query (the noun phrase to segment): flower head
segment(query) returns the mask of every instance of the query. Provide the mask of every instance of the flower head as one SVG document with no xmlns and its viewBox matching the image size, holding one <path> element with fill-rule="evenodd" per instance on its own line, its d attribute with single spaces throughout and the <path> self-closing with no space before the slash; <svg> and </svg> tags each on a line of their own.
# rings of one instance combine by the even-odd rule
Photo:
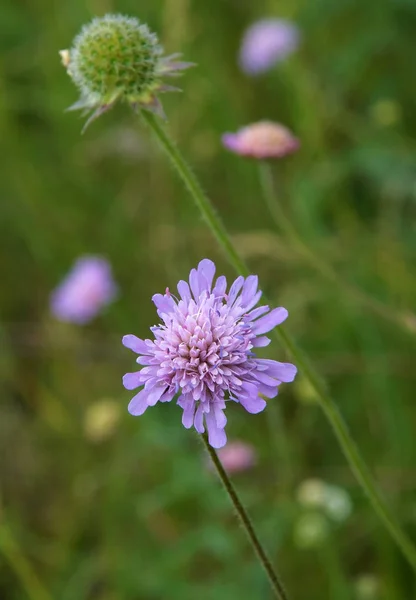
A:
<svg viewBox="0 0 416 600">
<path fill-rule="evenodd" d="M 298 150 L 300 144 L 298 139 L 294 137 L 290 130 L 280 124 L 269 121 L 261 121 L 245 127 L 234 133 L 225 133 L 222 138 L 222 142 L 227 149 L 242 156 L 258 159 L 277 158 L 281 158 Z"/>
<path fill-rule="evenodd" d="M 225 470 L 229 473 L 235 473 L 246 470 L 254 466 L 256 462 L 256 454 L 254 448 L 250 445 L 242 441 L 236 441 L 238 440 L 227 443 L 227 445 L 219 450 L 218 456 Z"/>
<path fill-rule="evenodd" d="M 267 71 L 276 63 L 282 61 L 298 47 L 300 37 L 298 28 L 292 23 L 288 21 L 279 19 L 264 19 L 256 22 L 247 29 L 244 35 L 240 51 L 239 61 L 241 69 L 248 75 L 257 75 Z"/>
<path fill-rule="evenodd" d="M 309 509 L 313 508 L 322 510 L 329 517 L 335 521 L 341 522 L 347 519 L 352 511 L 352 503 L 349 495 L 344 489 L 334 485 L 329 484 L 319 479 L 307 479 L 302 482 L 297 491 L 297 498 L 299 503 L 304 507 Z"/>
<path fill-rule="evenodd" d="M 162 323 L 151 328 L 154 338 L 143 340 L 133 335 L 124 335 L 123 344 L 138 354 L 137 363 L 144 367 L 137 372 L 126 374 L 123 379 L 124 388 L 131 390 L 144 386 L 130 401 L 128 409 L 132 415 L 140 415 L 159 401 L 168 402 L 178 395 L 177 403 L 183 410 L 182 424 L 187 428 L 194 426 L 199 433 L 203 433 L 206 426 L 210 445 L 217 449 L 226 444 L 225 426 L 227 420 L 224 412 L 227 400 L 241 404 L 249 413 L 259 413 L 265 408 L 266 402 L 259 394 L 271 399 L 277 395 L 280 383 L 293 381 L 297 368 L 292 364 L 257 358 L 253 352 L 254 348 L 268 345 L 271 341 L 264 334 L 283 322 L 289 316 L 285 308 L 269 309 L 268 305 L 255 308 L 261 296 L 257 276 L 238 277 L 228 292 L 226 278 L 220 275 L 214 284 L 215 264 L 206 258 L 190 273 L 189 282 L 181 281 L 177 285 L 179 299 L 175 298 L 167 288 L 165 295 L 157 294 L 152 298 Z"/>
<path fill-rule="evenodd" d="M 141 24 L 137 19 L 120 15 L 109 14 L 103 17 L 93 19 L 74 40 L 72 49 L 60 51 L 62 62 L 71 78 L 80 91 L 81 97 L 69 110 L 81 109 L 87 113 L 93 111 L 84 128 L 93 120 L 109 109 L 119 100 L 126 102 L 134 108 L 143 108 L 164 116 L 162 108 L 156 93 L 179 90 L 162 82 L 163 76 L 174 76 L 193 64 L 179 61 L 179 54 L 164 57 L 156 35 L 150 31 L 146 24 Z"/>
<path fill-rule="evenodd" d="M 55 317 L 62 321 L 72 322 L 78 324 L 84 324 L 91 320 L 103 307 L 113 301 L 117 293 L 117 287 L 113 279 L 110 265 L 105 259 L 94 256 L 85 256 L 78 259 L 70 272 L 65 279 L 51 295 L 51 310 Z"/>
</svg>

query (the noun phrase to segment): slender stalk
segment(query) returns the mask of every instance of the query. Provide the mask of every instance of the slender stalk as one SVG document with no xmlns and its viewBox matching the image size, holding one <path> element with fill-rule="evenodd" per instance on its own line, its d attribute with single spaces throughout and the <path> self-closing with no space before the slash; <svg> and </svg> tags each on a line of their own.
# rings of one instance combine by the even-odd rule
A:
<svg viewBox="0 0 416 600">
<path fill-rule="evenodd" d="M 3 523 L 0 528 L 0 551 L 15 573 L 26 593 L 28 598 L 32 600 L 52 600 L 52 598 L 43 586 L 34 570 L 21 551 L 9 528 Z"/>
<path fill-rule="evenodd" d="M 338 286 L 343 290 L 356 302 L 364 306 L 375 314 L 384 319 L 394 323 L 404 329 L 409 333 L 413 331 L 410 325 L 412 318 L 412 313 L 403 313 L 395 311 L 376 299 L 342 279 L 337 273 L 332 266 L 324 261 L 319 257 L 306 245 L 298 234 L 283 210 L 281 204 L 276 196 L 271 168 L 269 163 L 263 161 L 259 163 L 259 177 L 264 199 L 271 215 L 275 222 L 276 226 L 280 229 L 290 242 L 294 250 L 306 260 L 313 269 L 324 279 Z"/>
<path fill-rule="evenodd" d="M 317 396 L 319 403 L 334 431 L 346 458 L 359 483 L 367 495 L 375 511 L 413 568 L 416 573 L 416 549 L 407 535 L 403 531 L 383 499 L 355 443 L 351 437 L 347 427 L 334 402 L 327 393 L 325 385 L 308 361 L 305 355 L 296 345 L 289 334 L 281 327 L 273 329 L 273 334 L 289 352 L 304 375 L 309 381 Z M 143 118 L 151 129 L 179 175 L 207 222 L 209 227 L 231 263 L 239 274 L 247 276 L 249 271 L 243 260 L 239 256 L 223 225 L 212 206 L 210 201 L 204 193 L 197 179 L 164 129 L 152 114 L 142 111 Z"/>
<path fill-rule="evenodd" d="M 264 549 L 254 529 L 249 516 L 246 510 L 242 504 L 236 491 L 223 466 L 215 450 L 210 445 L 206 434 L 202 434 L 202 438 L 208 453 L 217 471 L 218 475 L 243 526 L 258 557 L 266 572 L 275 595 L 280 600 L 288 600 L 285 590 Z"/>
</svg>

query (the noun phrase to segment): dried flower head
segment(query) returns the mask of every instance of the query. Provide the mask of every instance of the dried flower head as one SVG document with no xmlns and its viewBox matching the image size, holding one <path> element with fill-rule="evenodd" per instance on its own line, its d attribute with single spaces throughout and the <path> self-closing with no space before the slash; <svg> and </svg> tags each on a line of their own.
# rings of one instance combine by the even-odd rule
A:
<svg viewBox="0 0 416 600">
<path fill-rule="evenodd" d="M 109 14 L 103 17 L 93 19 L 91 23 L 84 26 L 81 33 L 75 38 L 72 49 L 60 51 L 62 61 L 73 81 L 80 91 L 81 97 L 69 110 L 81 109 L 87 113 L 93 111 L 84 128 L 93 120 L 109 109 L 119 100 L 126 102 L 134 108 L 145 108 L 163 117 L 164 113 L 157 94 L 163 92 L 181 90 L 163 83 L 162 77 L 178 75 L 180 71 L 193 65 L 179 60 L 179 53 L 163 58 L 163 51 L 155 34 L 151 32 L 146 24 L 141 24 L 137 19 L 120 15 Z"/>
<path fill-rule="evenodd" d="M 252 24 L 245 32 L 241 46 L 239 60 L 242 71 L 249 75 L 257 75 L 267 71 L 275 64 L 283 60 L 298 48 L 300 35 L 298 28 L 292 23 L 288 21 L 280 19 L 263 19 Z"/>
<path fill-rule="evenodd" d="M 242 156 L 258 159 L 277 158 L 281 158 L 298 150 L 300 144 L 298 139 L 294 137 L 290 130 L 280 124 L 265 120 L 244 127 L 235 133 L 225 133 L 222 137 L 223 145 L 229 150 Z"/>
<path fill-rule="evenodd" d="M 224 276 L 218 277 L 214 285 L 215 264 L 206 258 L 190 274 L 189 283 L 180 280 L 177 287 L 179 299 L 175 298 L 167 288 L 165 295 L 155 294 L 152 299 L 163 323 L 150 328 L 155 338 L 143 340 L 133 335 L 124 335 L 123 344 L 138 354 L 137 363 L 144 367 L 137 372 L 126 374 L 123 379 L 124 387 L 129 390 L 144 386 L 133 398 L 129 405 L 129 412 L 133 415 L 142 415 L 148 407 L 160 402 L 169 402 L 178 394 L 177 404 L 183 409 L 182 423 L 187 428 L 194 426 L 199 433 L 203 433 L 206 425 L 210 445 L 218 449 L 226 444 L 226 437 L 224 429 L 227 421 L 224 411 L 227 400 L 241 404 L 249 413 L 260 413 L 267 405 L 259 393 L 270 399 L 276 396 L 280 383 L 293 381 L 297 368 L 292 364 L 257 358 L 253 352 L 254 348 L 268 345 L 271 341 L 264 334 L 283 322 L 289 316 L 285 308 L 269 309 L 268 305 L 255 308 L 261 296 L 257 276 L 238 277 L 227 294 L 227 282 Z"/>
<path fill-rule="evenodd" d="M 51 295 L 51 311 L 57 319 L 78 324 L 84 324 L 91 320 L 106 305 L 113 301 L 117 293 L 117 287 L 113 279 L 110 265 L 104 258 L 93 256 L 85 256 L 78 259 L 70 272 L 65 279 Z"/>
</svg>

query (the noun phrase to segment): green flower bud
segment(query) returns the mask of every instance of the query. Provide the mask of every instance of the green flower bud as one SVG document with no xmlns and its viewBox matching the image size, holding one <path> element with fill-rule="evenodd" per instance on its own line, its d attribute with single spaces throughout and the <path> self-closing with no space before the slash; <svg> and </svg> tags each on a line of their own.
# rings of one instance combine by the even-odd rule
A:
<svg viewBox="0 0 416 600">
<path fill-rule="evenodd" d="M 137 19 L 119 15 L 109 15 L 99 18 L 95 18 L 90 24 L 86 25 L 75 39 L 71 49 L 60 51 L 62 62 L 71 78 L 80 91 L 81 99 L 67 110 L 81 109 L 86 112 L 93 111 L 84 128 L 93 120 L 109 109 L 119 100 L 126 102 L 134 108 L 144 108 L 164 117 L 163 109 L 157 97 L 157 92 L 180 91 L 179 89 L 162 83 L 163 76 L 179 75 L 181 70 L 189 67 L 193 64 L 178 61 L 178 54 L 163 58 L 163 51 L 155 34 L 151 32 L 146 24 L 141 24 Z"/>
</svg>

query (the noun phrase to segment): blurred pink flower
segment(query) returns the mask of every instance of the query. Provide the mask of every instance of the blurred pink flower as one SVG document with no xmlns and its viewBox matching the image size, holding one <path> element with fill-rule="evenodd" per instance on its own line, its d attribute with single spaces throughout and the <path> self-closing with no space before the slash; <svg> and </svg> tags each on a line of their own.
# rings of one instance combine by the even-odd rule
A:
<svg viewBox="0 0 416 600">
<path fill-rule="evenodd" d="M 103 307 L 113 301 L 117 293 L 117 287 L 113 279 L 110 264 L 103 258 L 95 256 L 85 256 L 78 259 L 65 279 L 53 292 L 51 298 L 51 311 L 57 319 L 78 324 L 84 324 L 94 318 Z"/>
<path fill-rule="evenodd" d="M 299 141 L 287 128 L 280 124 L 269 121 L 261 121 L 245 127 L 234 133 L 225 133 L 222 137 L 223 145 L 229 150 L 239 155 L 258 159 L 275 158 L 280 158 L 297 151 L 300 145 Z"/>
<path fill-rule="evenodd" d="M 241 441 L 231 441 L 225 446 L 217 451 L 220 459 L 225 469 L 229 473 L 233 473 L 243 471 L 253 467 L 256 463 L 256 456 L 254 448 L 250 445 Z"/>
<path fill-rule="evenodd" d="M 242 71 L 249 75 L 256 75 L 267 71 L 276 63 L 281 61 L 297 49 L 300 37 L 298 28 L 292 23 L 288 21 L 280 19 L 264 19 L 256 22 L 249 27 L 244 34 L 240 51 L 239 61 Z"/>
</svg>

